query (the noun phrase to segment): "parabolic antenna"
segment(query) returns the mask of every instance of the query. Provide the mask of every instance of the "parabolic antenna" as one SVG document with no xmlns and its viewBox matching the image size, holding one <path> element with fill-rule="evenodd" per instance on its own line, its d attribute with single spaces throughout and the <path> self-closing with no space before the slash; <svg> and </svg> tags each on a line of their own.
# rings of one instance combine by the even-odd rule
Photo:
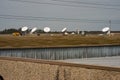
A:
<svg viewBox="0 0 120 80">
<path fill-rule="evenodd" d="M 37 28 L 35 27 L 31 30 L 30 34 L 31 32 L 31 34 L 37 30 Z"/>
<path fill-rule="evenodd" d="M 22 27 L 22 29 L 20 30 L 25 31 L 29 28 L 25 26 L 26 27 Z"/>
<path fill-rule="evenodd" d="M 44 32 L 50 32 L 50 28 L 49 27 L 45 27 L 44 30 Z"/>
<path fill-rule="evenodd" d="M 68 29 L 66 28 L 64 28 L 63 27 L 62 32 L 64 32 Z"/>
<path fill-rule="evenodd" d="M 102 32 L 106 32 L 110 30 L 110 28 L 108 27 L 106 27 L 102 29 Z"/>
</svg>

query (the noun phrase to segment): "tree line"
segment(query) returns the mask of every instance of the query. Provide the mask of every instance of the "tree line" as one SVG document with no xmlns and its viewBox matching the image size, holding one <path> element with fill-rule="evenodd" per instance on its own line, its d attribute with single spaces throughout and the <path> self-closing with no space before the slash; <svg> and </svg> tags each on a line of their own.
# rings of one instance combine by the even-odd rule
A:
<svg viewBox="0 0 120 80">
<path fill-rule="evenodd" d="M 11 34 L 15 32 L 17 32 L 22 33 L 21 28 L 18 29 L 12 28 L 8 29 L 5 29 L 1 31 L 0 30 L 0 34 Z M 43 33 L 44 31 L 40 29 L 36 30 L 35 32 L 39 33 Z M 25 31 L 29 33 L 31 30 L 32 29 L 27 29 L 29 30 Z"/>
</svg>

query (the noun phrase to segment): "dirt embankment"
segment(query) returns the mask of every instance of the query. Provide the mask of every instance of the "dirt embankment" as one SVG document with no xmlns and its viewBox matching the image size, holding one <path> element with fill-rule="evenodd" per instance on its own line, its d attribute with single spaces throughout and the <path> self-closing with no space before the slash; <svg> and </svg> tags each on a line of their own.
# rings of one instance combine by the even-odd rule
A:
<svg viewBox="0 0 120 80">
<path fill-rule="evenodd" d="M 4 79 L 5 80 L 120 80 L 120 68 L 105 67 L 99 66 L 89 65 L 75 64 L 59 62 L 54 61 L 38 60 L 27 59 L 13 58 L 6 58 L 0 57 L 0 74 Z"/>
</svg>

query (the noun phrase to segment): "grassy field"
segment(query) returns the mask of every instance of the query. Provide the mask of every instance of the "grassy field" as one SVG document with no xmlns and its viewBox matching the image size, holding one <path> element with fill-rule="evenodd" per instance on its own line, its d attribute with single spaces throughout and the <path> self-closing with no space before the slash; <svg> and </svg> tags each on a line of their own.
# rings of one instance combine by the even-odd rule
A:
<svg viewBox="0 0 120 80">
<path fill-rule="evenodd" d="M 120 36 L 118 35 L 111 36 L 107 36 L 103 35 L 105 36 L 91 35 L 87 36 L 73 35 L 69 35 L 65 36 L 61 35 L 57 35 L 55 34 L 51 36 L 52 35 L 46 34 L 44 34 L 39 36 L 35 35 L 31 35 L 21 36 L 3 35 L 0 35 L 0 47 L 6 47 L 4 48 L 9 47 L 52 47 L 50 46 L 54 47 L 67 46 L 81 46 L 81 45 L 83 46 L 88 45 L 92 46 L 93 45 L 120 45 Z"/>
</svg>

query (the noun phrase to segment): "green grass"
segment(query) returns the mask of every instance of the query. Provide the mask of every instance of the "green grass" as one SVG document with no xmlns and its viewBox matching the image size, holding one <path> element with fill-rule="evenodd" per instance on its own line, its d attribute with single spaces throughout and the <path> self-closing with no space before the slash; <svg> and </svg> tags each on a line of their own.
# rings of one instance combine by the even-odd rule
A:
<svg viewBox="0 0 120 80">
<path fill-rule="evenodd" d="M 116 45 L 114 44 L 120 45 L 120 37 L 119 35 L 109 36 L 88 36 L 72 35 L 65 36 L 59 35 L 60 36 L 56 35 L 52 36 L 48 35 L 34 36 L 36 35 L 32 36 L 18 36 L 6 35 L 4 36 L 0 36 L 0 47 L 48 47 L 55 46 L 53 47 L 62 46 L 74 46 L 89 45 L 106 45 L 104 44 Z"/>
</svg>

